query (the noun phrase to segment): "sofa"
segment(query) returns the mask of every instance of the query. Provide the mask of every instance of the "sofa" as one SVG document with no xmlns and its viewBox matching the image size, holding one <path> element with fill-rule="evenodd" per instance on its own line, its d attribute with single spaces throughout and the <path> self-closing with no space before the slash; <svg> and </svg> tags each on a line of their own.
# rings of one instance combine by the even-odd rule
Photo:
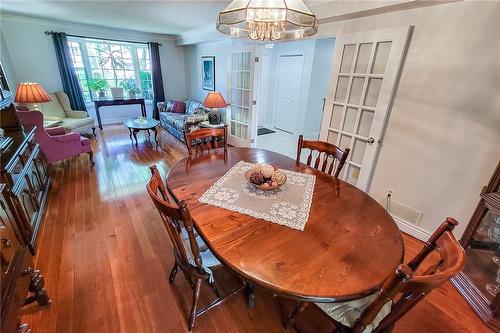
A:
<svg viewBox="0 0 500 333">
<path fill-rule="evenodd" d="M 53 93 L 48 93 L 52 100 L 51 102 L 38 104 L 38 108 L 42 113 L 44 117 L 44 121 L 48 123 L 53 122 L 63 127 L 68 132 L 76 132 L 83 133 L 91 129 L 92 129 L 95 136 L 95 127 L 96 127 L 94 118 L 90 117 L 86 111 L 78 111 L 71 108 L 68 96 L 63 92 L 57 92 Z M 28 104 L 28 108 L 33 111 L 34 105 Z"/>
<path fill-rule="evenodd" d="M 180 113 L 172 112 L 172 108 L 175 101 L 173 100 L 169 100 L 157 103 L 160 116 L 160 125 L 171 134 L 184 143 L 184 131 L 191 131 L 197 129 L 199 123 L 208 120 L 208 109 L 203 106 L 203 104 L 195 100 L 188 98 L 182 100 L 185 105 L 185 113 Z"/>
</svg>

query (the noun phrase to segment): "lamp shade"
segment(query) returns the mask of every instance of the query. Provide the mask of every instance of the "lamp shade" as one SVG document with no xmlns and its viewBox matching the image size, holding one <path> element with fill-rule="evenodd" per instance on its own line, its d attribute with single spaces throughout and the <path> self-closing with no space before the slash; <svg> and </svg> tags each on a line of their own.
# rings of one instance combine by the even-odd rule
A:
<svg viewBox="0 0 500 333">
<path fill-rule="evenodd" d="M 26 83 L 19 83 L 14 101 L 17 103 L 21 103 L 25 104 L 32 103 L 43 103 L 52 101 L 51 97 L 48 94 L 39 83 L 24 82 Z"/>
<path fill-rule="evenodd" d="M 209 108 L 216 108 L 224 107 L 228 106 L 222 95 L 220 92 L 209 92 L 206 97 L 204 101 L 204 105 Z"/>
</svg>

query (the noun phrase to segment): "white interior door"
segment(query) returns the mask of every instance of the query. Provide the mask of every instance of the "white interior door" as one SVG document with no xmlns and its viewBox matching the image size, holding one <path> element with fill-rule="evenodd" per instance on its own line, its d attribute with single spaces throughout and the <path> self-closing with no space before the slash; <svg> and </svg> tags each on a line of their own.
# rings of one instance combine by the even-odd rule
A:
<svg viewBox="0 0 500 333">
<path fill-rule="evenodd" d="M 342 149 L 347 148 L 352 149 L 350 155 L 339 177 L 367 192 L 370 183 L 386 123 L 395 91 L 397 79 L 402 65 L 410 28 L 403 27 L 345 34 L 337 37 L 333 59 L 332 76 L 321 127 L 320 140 L 327 141 L 336 145 Z"/>
<path fill-rule="evenodd" d="M 253 45 L 246 47 L 241 47 L 237 49 L 233 49 L 231 58 L 229 84 L 229 94 L 228 92 L 230 107 L 229 106 L 228 123 L 229 127 L 228 134 L 228 144 L 238 147 L 250 147 L 251 143 L 254 102 L 253 90 L 254 82 L 254 76 L 255 54 Z"/>
<path fill-rule="evenodd" d="M 295 133 L 297 114 L 300 101 L 300 90 L 302 81 L 303 65 L 303 55 L 283 55 L 279 57 L 278 71 L 277 96 L 276 102 L 275 121 L 274 127 L 291 133 Z"/>
</svg>

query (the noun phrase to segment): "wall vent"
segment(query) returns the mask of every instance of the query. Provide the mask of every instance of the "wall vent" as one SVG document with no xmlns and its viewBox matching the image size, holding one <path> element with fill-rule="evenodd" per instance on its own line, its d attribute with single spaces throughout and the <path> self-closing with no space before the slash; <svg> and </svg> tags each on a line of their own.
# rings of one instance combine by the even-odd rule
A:
<svg viewBox="0 0 500 333">
<path fill-rule="evenodd" d="M 423 214 L 423 213 L 413 208 L 392 199 L 388 200 L 389 199 L 383 198 L 387 200 L 385 206 L 388 212 L 393 216 L 403 221 L 417 226 L 420 224 Z"/>
</svg>

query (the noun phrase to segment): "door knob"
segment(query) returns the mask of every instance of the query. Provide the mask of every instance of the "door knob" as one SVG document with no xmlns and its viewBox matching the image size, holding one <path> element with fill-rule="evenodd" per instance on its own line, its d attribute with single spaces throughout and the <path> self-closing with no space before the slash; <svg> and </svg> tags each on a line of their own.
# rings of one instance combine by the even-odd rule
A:
<svg viewBox="0 0 500 333">
<path fill-rule="evenodd" d="M 367 139 L 367 143 L 372 144 L 376 141 L 375 140 L 373 137 L 370 137 Z"/>
</svg>

